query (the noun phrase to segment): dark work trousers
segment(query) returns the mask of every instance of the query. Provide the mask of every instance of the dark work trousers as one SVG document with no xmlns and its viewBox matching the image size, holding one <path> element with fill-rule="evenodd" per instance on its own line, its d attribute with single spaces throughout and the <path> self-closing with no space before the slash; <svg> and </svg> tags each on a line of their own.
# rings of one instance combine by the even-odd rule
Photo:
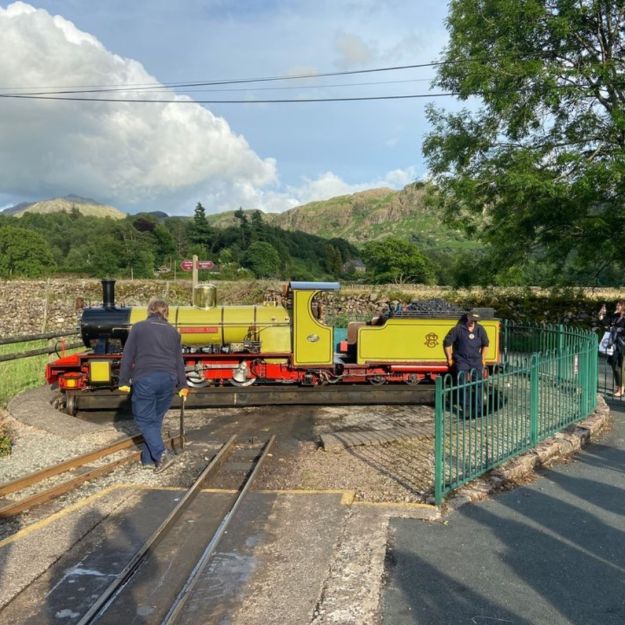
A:
<svg viewBox="0 0 625 625">
<path fill-rule="evenodd" d="M 464 387 L 458 389 L 458 404 L 462 409 L 462 416 L 466 419 L 479 418 L 483 416 L 483 370 L 481 366 L 479 368 L 471 369 L 455 369 L 455 382 Z"/>
<path fill-rule="evenodd" d="M 141 455 L 142 464 L 156 464 L 160 459 L 165 449 L 161 434 L 162 425 L 165 414 L 170 406 L 175 388 L 176 378 L 172 373 L 164 372 L 153 372 L 133 381 L 132 388 L 132 410 L 134 419 L 144 439 L 144 444 Z"/>
<path fill-rule="evenodd" d="M 625 361 L 622 354 L 617 350 L 613 354 L 608 357 L 608 362 L 612 369 L 616 388 L 623 386 L 624 376 Z"/>
</svg>

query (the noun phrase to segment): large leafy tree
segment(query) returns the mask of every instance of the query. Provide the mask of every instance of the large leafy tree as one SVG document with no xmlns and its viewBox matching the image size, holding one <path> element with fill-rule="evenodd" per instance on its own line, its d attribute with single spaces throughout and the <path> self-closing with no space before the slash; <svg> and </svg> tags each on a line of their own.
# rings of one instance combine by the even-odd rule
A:
<svg viewBox="0 0 625 625">
<path fill-rule="evenodd" d="M 281 262 L 280 257 L 276 249 L 269 243 L 261 241 L 256 241 L 250 245 L 243 257 L 243 265 L 254 273 L 254 275 L 260 278 L 277 276 L 279 274 Z"/>
<path fill-rule="evenodd" d="M 52 252 L 48 244 L 40 234 L 34 231 L 19 227 L 3 226 L 0 230 L 0 276 L 4 278 L 21 277 L 38 277 L 50 274 L 55 270 L 56 266 Z"/>
<path fill-rule="evenodd" d="M 414 244 L 401 239 L 391 237 L 383 240 L 368 242 L 363 248 L 362 256 L 372 281 L 378 283 L 424 283 L 429 284 L 434 281 L 434 271 L 429 261 Z"/>
<path fill-rule="evenodd" d="M 529 266 L 540 259 L 581 279 L 600 281 L 624 268 L 625 218 L 623 203 L 625 184 L 625 0 L 451 0 L 448 22 L 450 41 L 439 69 L 437 84 L 471 102 L 470 108 L 451 114 L 431 107 L 428 114 L 434 129 L 425 141 L 425 152 L 448 214 L 482 236 L 493 247 L 495 267 Z"/>
</svg>

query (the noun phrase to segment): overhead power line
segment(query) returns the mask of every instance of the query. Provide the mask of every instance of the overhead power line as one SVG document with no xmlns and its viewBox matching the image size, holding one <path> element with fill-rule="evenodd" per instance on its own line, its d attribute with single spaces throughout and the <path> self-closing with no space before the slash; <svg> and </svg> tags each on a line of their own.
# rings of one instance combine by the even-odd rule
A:
<svg viewBox="0 0 625 625">
<path fill-rule="evenodd" d="M 355 82 L 346 82 L 326 84 L 272 86 L 244 87 L 208 88 L 199 88 L 193 87 L 175 90 L 177 94 L 189 93 L 193 94 L 198 93 L 217 93 L 242 92 L 255 93 L 261 91 L 281 91 L 292 90 L 333 89 L 345 87 L 380 86 L 426 82 L 430 82 L 434 79 L 431 77 L 427 78 L 419 78 L 402 80 Z M 22 93 L 18 93 L 14 95 L 46 96 L 44 95 L 68 95 L 84 93 L 93 93 L 93 91 L 72 91 L 68 92 L 50 91 L 29 91 Z M 152 94 L 165 93 L 171 93 L 172 90 L 159 84 L 158 88 L 150 89 L 145 89 Z M 117 92 L 132 91 L 138 91 L 135 89 L 124 89 L 120 88 Z"/>
<path fill-rule="evenodd" d="M 156 84 L 152 83 L 143 83 L 120 85 L 75 87 L 38 87 L 38 89 L 55 89 L 54 94 L 62 94 L 117 91 L 146 90 L 169 88 L 174 89 L 179 88 L 228 85 L 233 84 L 245 84 L 261 82 L 285 81 L 364 74 L 380 72 L 399 71 L 438 66 L 445 62 L 431 62 L 418 64 L 395 66 L 390 66 L 358 70 L 317 73 L 306 73 L 294 75 L 271 76 L 233 79 L 206 80 L 187 82 L 168 82 Z M 24 89 L 26 87 L 3 87 L 4 90 Z"/>
<path fill-rule="evenodd" d="M 230 100 L 201 100 L 191 99 L 187 100 L 181 99 L 149 99 L 105 98 L 85 97 L 14 94 L 0 94 L 0 98 L 59 101 L 92 102 L 137 103 L 182 104 L 257 104 L 290 103 L 336 102 L 355 101 L 390 100 L 448 97 L 456 96 L 456 93 L 433 93 L 429 94 L 413 94 L 376 96 L 321 98 L 279 99 L 258 100 L 254 99 Z"/>
</svg>

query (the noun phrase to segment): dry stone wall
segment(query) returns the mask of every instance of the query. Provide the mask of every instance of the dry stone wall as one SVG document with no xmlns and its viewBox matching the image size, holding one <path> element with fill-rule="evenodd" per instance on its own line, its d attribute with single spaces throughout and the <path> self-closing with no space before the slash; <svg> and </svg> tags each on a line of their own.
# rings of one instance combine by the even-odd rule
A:
<svg viewBox="0 0 625 625">
<path fill-rule="evenodd" d="M 11 336 L 77 328 L 83 306 L 99 306 L 103 300 L 100 280 L 67 278 L 68 279 L 0 281 L 0 336 Z M 164 297 L 171 305 L 187 305 L 191 303 L 192 286 L 190 281 L 124 280 L 116 282 L 115 293 L 116 303 L 121 306 L 144 305 L 154 296 Z M 216 284 L 219 304 L 253 304 L 269 300 L 285 302 L 285 284 L 266 281 L 248 282 L 220 282 Z M 370 292 L 355 295 L 339 296 L 323 295 L 323 317 L 331 321 L 347 319 L 362 319 L 375 315 L 388 301 Z"/>
<path fill-rule="evenodd" d="M 581 298 L 578 293 L 569 298 L 550 298 L 545 294 L 520 293 L 512 289 L 457 291 L 449 288 L 387 285 L 344 285 L 338 293 L 331 292 L 323 293 L 321 297 L 323 319 L 336 326 L 345 326 L 348 320 L 365 320 L 379 314 L 390 305 L 405 304 L 413 300 L 437 300 L 464 309 L 479 306 L 494 307 L 499 317 L 521 321 L 540 321 L 592 325 L 600 301 L 612 302 L 622 296 L 618 291 L 593 293 Z M 0 281 L 0 336 L 9 336 L 70 329 L 77 326 L 82 306 L 99 305 L 102 299 L 100 280 L 68 277 L 46 280 L 24 280 Z M 188 305 L 191 301 L 191 280 L 121 280 L 116 283 L 116 302 L 120 305 L 145 305 L 152 296 L 161 296 L 174 305 Z M 267 281 L 227 282 L 219 280 L 216 284 L 219 304 L 251 304 L 269 300 L 284 302 L 285 282 Z"/>
</svg>

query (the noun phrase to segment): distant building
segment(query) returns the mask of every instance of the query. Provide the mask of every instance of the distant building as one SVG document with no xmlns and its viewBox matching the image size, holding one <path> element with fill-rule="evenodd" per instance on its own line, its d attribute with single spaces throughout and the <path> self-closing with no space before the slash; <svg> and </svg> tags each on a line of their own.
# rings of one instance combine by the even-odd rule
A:
<svg viewBox="0 0 625 625">
<path fill-rule="evenodd" d="M 347 274 L 352 273 L 365 273 L 366 267 L 362 260 L 357 258 L 346 261 L 342 266 L 342 272 Z"/>
</svg>

